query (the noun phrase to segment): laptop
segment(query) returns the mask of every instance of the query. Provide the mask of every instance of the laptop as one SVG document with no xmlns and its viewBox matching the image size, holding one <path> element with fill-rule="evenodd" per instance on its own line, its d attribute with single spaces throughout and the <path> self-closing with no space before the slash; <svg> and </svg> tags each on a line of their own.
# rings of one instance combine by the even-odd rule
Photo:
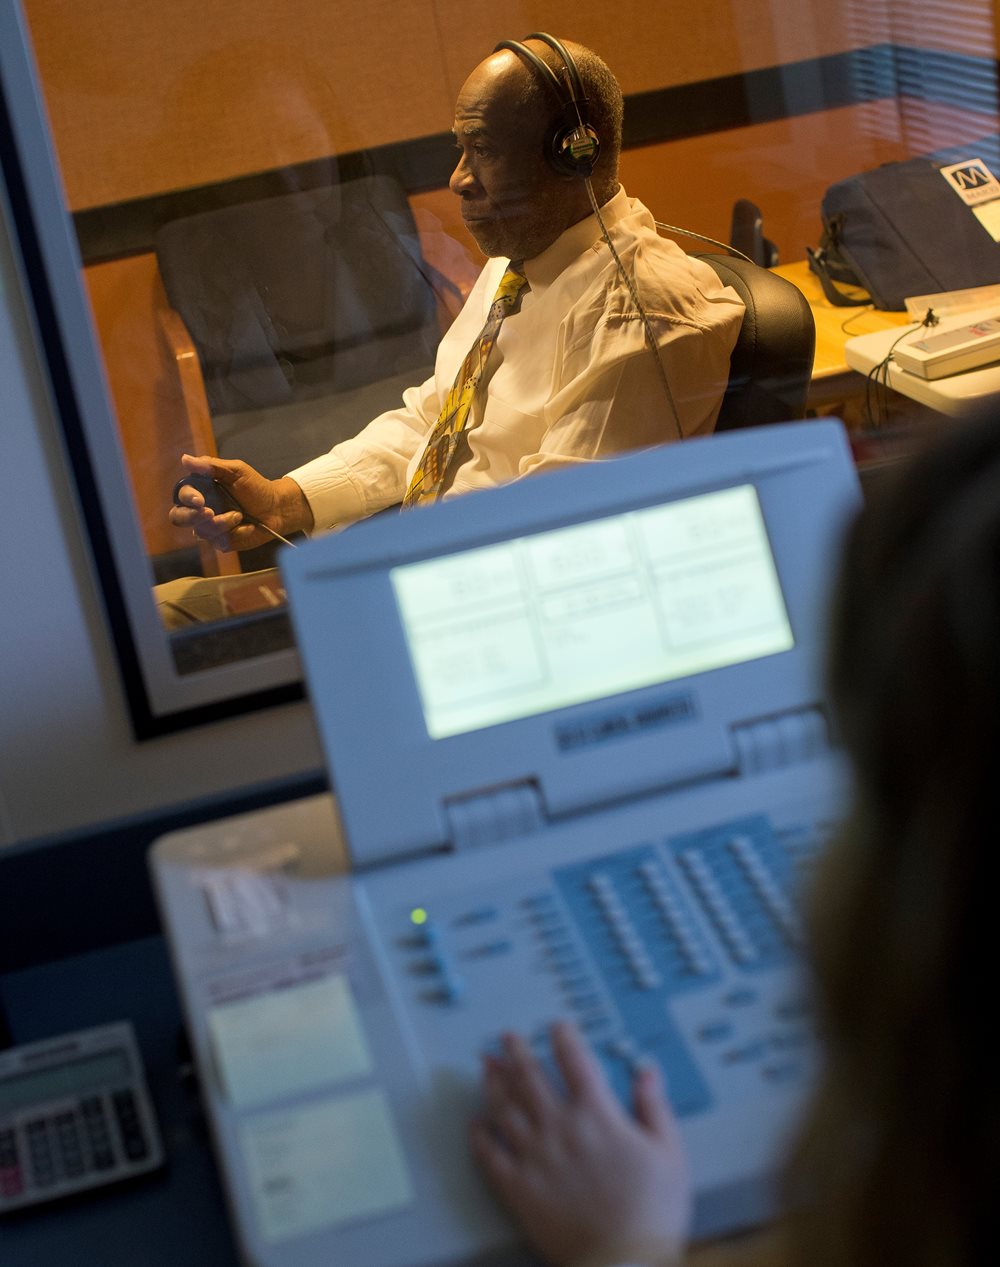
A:
<svg viewBox="0 0 1000 1267">
<path fill-rule="evenodd" d="M 205 858 L 197 876 L 153 862 L 243 1256 L 261 1267 L 335 1263 L 373 1267 L 531 1262 L 470 1163 L 466 1127 L 478 1101 L 482 1056 L 511 1028 L 525 1034 L 548 1065 L 551 1021 L 574 1018 L 626 1106 L 637 1061 L 660 1063 L 694 1171 L 696 1237 L 729 1233 L 772 1214 L 782 1152 L 814 1073 L 816 1052 L 801 961 L 803 888 L 845 801 L 845 770 L 831 739 L 822 676 L 825 612 L 842 534 L 861 497 L 842 425 L 825 420 L 734 432 L 558 471 L 324 536 L 283 554 L 282 567 L 303 668 L 350 860 L 347 874 L 319 874 L 298 863 L 296 828 L 259 830 L 228 871 Z M 257 930 L 239 943 L 239 922 Z"/>
</svg>

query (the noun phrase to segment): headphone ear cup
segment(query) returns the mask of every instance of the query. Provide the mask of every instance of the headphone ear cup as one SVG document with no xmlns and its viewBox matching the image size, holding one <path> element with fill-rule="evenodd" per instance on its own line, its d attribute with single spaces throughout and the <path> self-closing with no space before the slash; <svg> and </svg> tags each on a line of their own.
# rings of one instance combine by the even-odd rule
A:
<svg viewBox="0 0 1000 1267">
<path fill-rule="evenodd" d="M 587 100 L 579 70 L 571 55 L 561 42 L 546 33 L 534 33 L 524 38 L 540 40 L 553 49 L 562 59 L 566 81 L 533 51 L 520 41 L 504 40 L 495 46 L 494 52 L 504 49 L 510 50 L 535 69 L 542 80 L 547 83 L 561 103 L 562 122 L 554 126 L 550 141 L 543 142 L 548 160 L 557 173 L 567 178 L 590 178 L 600 154 L 600 141 L 596 132 L 587 121 Z"/>
<path fill-rule="evenodd" d="M 595 130 L 588 125 L 577 123 L 572 126 L 560 129 L 553 135 L 551 153 L 553 164 L 559 173 L 571 177 L 590 178 L 600 154 L 600 140 Z"/>
</svg>

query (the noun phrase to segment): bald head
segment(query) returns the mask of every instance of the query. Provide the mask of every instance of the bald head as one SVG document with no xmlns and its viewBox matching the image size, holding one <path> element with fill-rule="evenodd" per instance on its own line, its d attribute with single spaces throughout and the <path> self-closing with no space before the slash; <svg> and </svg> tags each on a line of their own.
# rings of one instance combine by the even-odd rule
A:
<svg viewBox="0 0 1000 1267">
<path fill-rule="evenodd" d="M 549 161 L 547 141 L 554 129 L 566 126 L 568 121 L 552 86 L 542 79 L 540 71 L 512 50 L 502 50 L 481 61 L 463 85 L 456 106 L 454 131 L 461 155 L 449 185 L 462 200 L 462 217 L 485 254 L 520 259 L 534 258 L 570 226 L 591 213 L 589 198 L 583 180 L 558 174 Z M 602 152 L 594 177 L 595 194 L 602 203 L 617 189 L 617 166 L 621 129 L 621 91 L 600 58 L 577 45 L 567 46 L 578 65 L 590 103 L 591 124 L 601 135 Z M 561 59 L 543 43 L 532 41 L 529 46 L 565 81 Z M 592 89 L 602 67 L 605 73 L 602 91 Z M 602 120 L 609 130 L 601 133 Z"/>
</svg>

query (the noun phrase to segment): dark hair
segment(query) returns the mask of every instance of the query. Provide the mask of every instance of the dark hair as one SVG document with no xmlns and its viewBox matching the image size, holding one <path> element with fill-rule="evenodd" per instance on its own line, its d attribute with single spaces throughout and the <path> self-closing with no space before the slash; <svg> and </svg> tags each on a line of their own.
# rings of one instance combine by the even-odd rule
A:
<svg viewBox="0 0 1000 1267">
<path fill-rule="evenodd" d="M 853 768 L 853 805 L 839 841 L 830 849 L 812 890 L 812 943 L 824 1061 L 822 1075 L 788 1169 L 794 1258 L 802 1267 L 966 1267 L 992 1258 L 1000 1117 L 992 1046 L 987 1039 L 993 1016 L 987 972 L 996 959 L 991 904 L 1000 783 L 1000 422 L 996 417 L 958 426 L 873 494 L 849 535 L 833 614 L 829 677 L 836 720 Z"/>
<path fill-rule="evenodd" d="M 608 66 L 595 52 L 572 41 L 560 40 L 576 64 L 586 94 L 588 122 L 601 139 L 601 152 L 593 177 L 596 198 L 601 203 L 615 191 L 618 181 L 618 166 L 621 149 L 624 108 L 624 100 L 620 85 Z M 535 69 L 525 79 L 519 99 L 520 105 L 548 120 L 547 128 L 566 124 L 553 91 Z M 554 70 L 561 81 L 565 82 L 562 58 L 549 46 L 531 42 L 529 46 Z"/>
</svg>

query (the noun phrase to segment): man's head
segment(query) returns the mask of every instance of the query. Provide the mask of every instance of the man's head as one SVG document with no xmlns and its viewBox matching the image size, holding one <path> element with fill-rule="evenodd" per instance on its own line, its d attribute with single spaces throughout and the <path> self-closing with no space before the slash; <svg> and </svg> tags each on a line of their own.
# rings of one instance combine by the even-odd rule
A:
<svg viewBox="0 0 1000 1267">
<path fill-rule="evenodd" d="M 566 124 L 565 112 L 551 85 L 515 52 L 505 48 L 478 65 L 462 87 L 456 106 L 454 130 L 461 156 L 451 178 L 450 187 L 462 200 L 462 216 L 481 250 L 488 255 L 529 260 L 542 252 L 567 228 L 591 213 L 591 207 L 583 178 L 558 174 L 547 157 L 547 142 L 556 128 Z M 601 139 L 601 153 L 592 178 L 598 204 L 605 202 L 617 189 L 617 169 L 621 143 L 622 93 L 613 75 L 600 58 L 582 46 L 565 42 L 577 67 L 588 99 L 588 120 Z M 560 56 L 540 40 L 526 43 L 565 83 L 565 74 Z"/>
</svg>

